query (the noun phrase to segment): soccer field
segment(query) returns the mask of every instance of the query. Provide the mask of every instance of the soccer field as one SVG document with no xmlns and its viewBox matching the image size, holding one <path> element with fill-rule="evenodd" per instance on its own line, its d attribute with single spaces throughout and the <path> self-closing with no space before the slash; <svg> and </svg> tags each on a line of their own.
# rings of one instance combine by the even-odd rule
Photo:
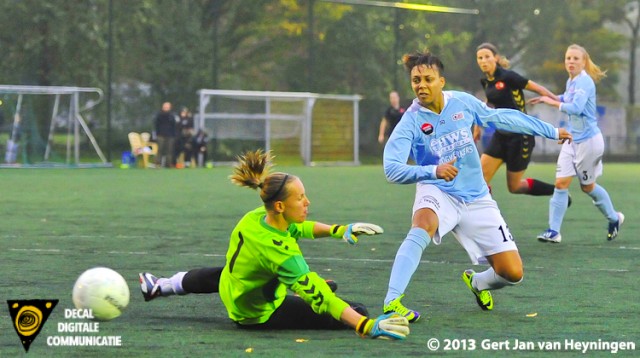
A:
<svg viewBox="0 0 640 358">
<path fill-rule="evenodd" d="M 618 349 L 621 356 L 637 356 L 640 350 L 622 351 L 624 343 L 640 344 L 638 285 L 640 274 L 640 245 L 638 238 L 640 215 L 635 211 L 640 193 L 640 165 L 607 163 L 600 183 L 608 190 L 617 209 L 625 213 L 626 220 L 616 241 L 606 242 L 607 222 L 574 180 L 571 189 L 573 203 L 564 220 L 561 244 L 541 244 L 534 237 L 547 227 L 548 197 L 515 196 L 506 192 L 504 168 L 495 176 L 492 190 L 519 248 L 526 272 L 523 284 L 494 292 L 495 308 L 490 312 L 481 311 L 459 275 L 471 265 L 465 252 L 451 235 L 445 236 L 442 246 L 429 245 L 402 303 L 423 313 L 421 321 L 411 325 L 411 336 L 400 342 L 360 339 L 351 331 L 285 331 L 255 332 L 238 330 L 229 319 L 217 294 L 162 298 L 145 303 L 139 290 L 137 272 L 149 271 L 161 277 L 196 267 L 223 265 L 228 236 L 243 213 L 261 204 L 256 192 L 229 183 L 230 167 L 190 170 L 91 169 L 87 170 L 1 170 L 0 221 L 1 300 L 54 299 L 60 300 L 30 348 L 27 356 L 130 357 L 230 357 L 421 356 L 512 356 L 515 350 L 524 356 L 556 356 L 563 350 L 562 356 L 583 356 L 581 344 L 591 342 L 602 351 L 587 350 L 587 356 L 600 356 Z M 355 247 L 331 238 L 303 241 L 301 245 L 311 269 L 338 282 L 340 297 L 366 304 L 373 316 L 380 313 L 394 256 L 409 227 L 415 185 L 388 185 L 380 166 L 354 167 L 276 167 L 302 178 L 311 202 L 309 219 L 328 223 L 371 222 L 383 226 L 385 234 L 362 238 Z M 129 283 L 132 299 L 126 311 L 116 320 L 99 323 L 99 333 L 58 332 L 61 323 L 82 322 L 64 317 L 65 309 L 73 308 L 70 292 L 78 275 L 93 266 L 108 266 L 120 272 Z M 0 313 L 0 357 L 24 356 L 24 352 L 6 305 Z M 69 347 L 48 345 L 56 336 L 120 336 L 121 347 Z M 532 164 L 527 175 L 553 182 L 554 164 Z"/>
</svg>

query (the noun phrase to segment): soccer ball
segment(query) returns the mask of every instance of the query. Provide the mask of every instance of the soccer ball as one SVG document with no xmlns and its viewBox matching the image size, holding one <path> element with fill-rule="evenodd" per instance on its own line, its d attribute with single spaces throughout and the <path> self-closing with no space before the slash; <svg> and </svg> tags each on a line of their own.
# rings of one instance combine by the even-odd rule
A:
<svg viewBox="0 0 640 358">
<path fill-rule="evenodd" d="M 117 272 L 109 268 L 103 267 L 96 267 L 83 272 L 76 281 L 72 293 L 72 299 L 74 304 L 77 309 L 86 309 L 91 310 L 93 317 L 98 320 L 107 321 L 118 317 L 127 306 L 129 302 L 130 294 L 129 288 L 123 277 Z"/>
</svg>

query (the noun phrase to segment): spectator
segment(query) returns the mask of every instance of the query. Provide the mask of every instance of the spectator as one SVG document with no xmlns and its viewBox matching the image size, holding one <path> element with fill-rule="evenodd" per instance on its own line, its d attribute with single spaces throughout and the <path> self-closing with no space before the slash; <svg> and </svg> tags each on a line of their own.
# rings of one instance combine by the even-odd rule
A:
<svg viewBox="0 0 640 358">
<path fill-rule="evenodd" d="M 175 155 L 174 160 L 177 163 L 183 164 L 180 158 L 183 155 L 184 166 L 190 167 L 190 163 L 191 153 L 193 149 L 192 145 L 192 141 L 194 133 L 194 120 L 191 112 L 187 107 L 183 107 L 180 112 L 178 126 L 178 130 L 179 136 L 176 140 L 175 150 L 174 155 Z"/>
<path fill-rule="evenodd" d="M 158 145 L 158 152 L 156 158 L 156 167 L 171 167 L 175 161 L 173 160 L 176 132 L 176 115 L 171 111 L 172 107 L 171 102 L 164 102 L 162 105 L 162 110 L 156 114 L 154 121 L 154 138 Z"/>
<path fill-rule="evenodd" d="M 393 91 L 389 93 L 389 100 L 390 104 L 385 113 L 380 123 L 378 141 L 382 145 L 389 136 L 402 117 L 404 113 L 406 108 L 400 105 L 400 98 L 398 92 Z"/>
<path fill-rule="evenodd" d="M 189 153 L 189 158 L 185 157 L 185 162 L 190 163 L 192 158 L 196 160 L 196 165 L 199 167 L 203 167 L 207 160 L 207 150 L 209 139 L 208 135 L 204 129 L 200 129 L 192 139 L 191 142 L 191 151 L 184 153 Z"/>
</svg>

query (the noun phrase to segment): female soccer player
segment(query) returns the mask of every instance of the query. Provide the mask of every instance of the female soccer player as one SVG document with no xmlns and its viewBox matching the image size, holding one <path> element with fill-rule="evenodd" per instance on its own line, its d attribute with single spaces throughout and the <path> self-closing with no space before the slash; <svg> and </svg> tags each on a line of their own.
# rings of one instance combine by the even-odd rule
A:
<svg viewBox="0 0 640 358">
<path fill-rule="evenodd" d="M 396 314 L 379 316 L 373 319 L 366 317 L 367 311 L 363 305 L 346 302 L 335 295 L 327 283 L 316 273 L 310 270 L 298 245 L 298 239 L 331 236 L 355 243 L 357 234 L 373 234 L 382 233 L 382 229 L 374 224 L 358 223 L 342 226 L 325 224 L 306 220 L 310 202 L 305 193 L 305 189 L 299 178 L 293 175 L 279 172 L 270 173 L 271 155 L 258 150 L 243 155 L 230 178 L 234 184 L 259 190 L 264 205 L 247 213 L 238 223 L 232 232 L 224 269 L 208 268 L 179 273 L 168 279 L 157 279 L 149 273 L 141 273 L 140 278 L 143 295 L 147 301 L 159 296 L 188 293 L 184 288 L 192 288 L 191 292 L 206 291 L 215 292 L 215 282 L 219 273 L 219 293 L 230 317 L 240 328 L 253 329 L 338 329 L 347 326 L 353 328 L 362 336 L 404 339 L 409 332 L 407 319 Z M 297 295 L 287 295 L 287 289 L 291 290 Z"/>
<path fill-rule="evenodd" d="M 400 184 L 417 183 L 411 228 L 397 252 L 391 272 L 388 290 L 384 303 L 384 313 L 397 312 L 413 323 L 420 318 L 420 313 L 405 307 L 401 302 L 406 288 L 420 261 L 423 252 L 431 241 L 439 245 L 443 236 L 451 231 L 465 249 L 473 263 L 488 263 L 492 266 L 484 272 L 464 271 L 461 277 L 474 295 L 479 306 L 486 311 L 494 308 L 490 290 L 517 284 L 523 279 L 522 262 L 515 243 L 495 201 L 491 197 L 482 173 L 481 165 L 471 128 L 475 124 L 526 134 L 540 135 L 551 139 L 570 140 L 571 136 L 565 129 L 557 129 L 547 123 L 513 109 L 492 109 L 468 93 L 442 90 L 445 84 L 444 65 L 437 57 L 429 53 L 416 53 L 402 57 L 405 67 L 409 71 L 411 84 L 416 97 L 395 129 L 385 147 L 383 161 L 385 174 L 389 182 Z M 407 164 L 410 156 L 416 164 Z"/>
<path fill-rule="evenodd" d="M 513 133 L 498 129 L 493 135 L 489 144 L 481 156 L 482 169 L 485 181 L 489 184 L 502 163 L 506 163 L 506 178 L 509 192 L 515 194 L 527 194 L 537 196 L 551 196 L 555 190 L 553 185 L 542 181 L 530 178 L 523 179 L 524 174 L 530 162 L 532 153 L 535 146 L 535 139 L 532 135 Z M 504 57 L 498 54 L 497 48 L 491 43 L 483 43 L 477 47 L 477 64 L 486 77 L 480 80 L 489 106 L 495 108 L 510 108 L 526 113 L 525 104 L 524 89 L 535 92 L 541 96 L 546 95 L 554 95 L 548 89 L 532 81 L 509 69 L 509 61 Z M 474 135 L 477 139 L 481 128 L 476 126 L 477 131 Z"/>
<path fill-rule="evenodd" d="M 616 211 L 606 190 L 596 183 L 596 178 L 602 174 L 603 165 L 602 158 L 604 151 L 604 142 L 602 134 L 597 124 L 596 111 L 596 90 L 595 83 L 605 76 L 605 72 L 600 69 L 591 59 L 586 50 L 581 46 L 574 44 L 569 46 L 565 54 L 565 67 L 569 75 L 564 94 L 559 96 L 543 96 L 532 99 L 530 103 L 544 103 L 557 108 L 568 116 L 567 126 L 574 139 L 573 143 L 565 143 L 562 147 L 557 161 L 555 189 L 549 204 L 549 228 L 537 237 L 540 241 L 559 243 L 561 239 L 560 229 L 566 209 L 569 193 L 568 189 L 574 176 L 578 177 L 582 191 L 591 197 L 595 205 L 609 221 L 607 239 L 612 240 L 617 236 L 620 226 L 624 220 L 624 214 Z"/>
</svg>

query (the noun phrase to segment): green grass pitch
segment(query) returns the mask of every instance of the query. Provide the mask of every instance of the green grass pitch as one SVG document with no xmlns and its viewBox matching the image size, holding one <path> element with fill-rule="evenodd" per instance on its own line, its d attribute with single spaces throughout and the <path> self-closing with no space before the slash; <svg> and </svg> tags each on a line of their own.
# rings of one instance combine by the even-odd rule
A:
<svg viewBox="0 0 640 358">
<path fill-rule="evenodd" d="M 30 348 L 27 356 L 138 357 L 243 357 L 440 356 L 512 356 L 514 342 L 558 342 L 573 341 L 633 342 L 640 345 L 640 301 L 638 297 L 640 270 L 639 214 L 636 210 L 640 196 L 640 165 L 606 163 L 604 176 L 598 182 L 608 190 L 617 209 L 627 216 L 619 237 L 613 242 L 605 241 L 607 222 L 574 180 L 571 189 L 573 200 L 562 229 L 563 241 L 558 245 L 539 243 L 534 237 L 547 227 L 548 198 L 508 194 L 503 168 L 492 182 L 495 197 L 519 247 L 526 270 L 523 284 L 494 292 L 495 307 L 492 312 L 482 312 L 460 278 L 462 270 L 472 267 L 466 254 L 451 234 L 445 237 L 443 244 L 429 246 L 402 302 L 423 313 L 423 320 L 411 325 L 411 334 L 406 341 L 394 342 L 358 338 L 352 331 L 306 331 L 250 332 L 239 330 L 229 321 L 218 295 L 194 295 L 143 302 L 136 277 L 143 270 L 165 276 L 190 268 L 223 265 L 229 234 L 239 217 L 260 204 L 257 193 L 229 183 L 230 167 L 193 170 L 90 169 L 8 170 L 0 171 L 0 261 L 1 265 L 0 300 L 21 299 L 60 299 L 59 303 Z M 328 223 L 371 222 L 384 226 L 385 234 L 362 238 L 355 247 L 334 239 L 305 240 L 301 245 L 311 268 L 324 277 L 338 281 L 340 297 L 365 303 L 372 314 L 379 315 L 395 253 L 409 228 L 415 185 L 388 185 L 379 166 L 354 167 L 276 167 L 302 177 L 311 203 L 309 219 Z M 121 317 L 100 324 L 100 336 L 121 336 L 122 347 L 48 347 L 47 337 L 75 334 L 58 332 L 58 323 L 73 321 L 64 318 L 64 308 L 72 308 L 71 289 L 78 274 L 93 266 L 109 266 L 128 279 L 132 301 Z M 0 316 L 0 356 L 25 356 L 4 301 Z M 528 171 L 528 176 L 551 182 L 555 173 L 553 164 L 533 164 Z M 522 356 L 557 356 L 558 352 L 544 351 L 537 347 Z M 482 342 L 508 342 L 511 350 L 482 347 Z M 433 337 L 440 342 L 439 350 L 431 352 L 427 346 Z M 579 350 L 570 350 L 561 356 L 583 355 Z M 635 356 L 637 351 L 619 351 L 620 356 Z M 590 356 L 610 353 L 589 351 Z"/>
</svg>

